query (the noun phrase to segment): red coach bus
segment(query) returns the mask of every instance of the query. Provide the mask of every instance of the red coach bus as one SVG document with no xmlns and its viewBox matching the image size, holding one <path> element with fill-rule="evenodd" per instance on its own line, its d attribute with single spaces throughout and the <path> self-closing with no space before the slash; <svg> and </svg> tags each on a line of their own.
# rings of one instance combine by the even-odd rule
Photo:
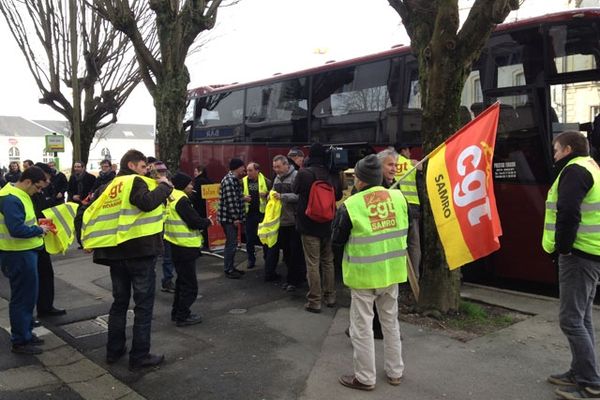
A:
<svg viewBox="0 0 600 400">
<path fill-rule="evenodd" d="M 464 124 L 495 101 L 500 101 L 501 109 L 493 169 L 496 197 L 504 233 L 501 239 L 501 249 L 473 267 L 463 268 L 466 275 L 502 280 L 508 279 L 555 285 L 557 272 L 540 246 L 545 197 L 553 178 L 551 142 L 554 135 L 566 129 L 592 133 L 592 121 L 600 112 L 600 9 L 578 9 L 500 25 L 491 37 L 466 82 L 461 99 L 461 119 Z M 396 143 L 420 145 L 421 117 L 422 113 L 418 81 L 418 63 L 408 47 L 399 47 L 380 53 L 345 61 L 328 63 L 322 66 L 249 83 L 192 90 L 186 120 L 188 142 L 183 149 L 181 166 L 190 173 L 195 165 L 204 163 L 211 178 L 217 182 L 226 172 L 228 160 L 233 157 L 258 161 L 269 174 L 272 156 L 287 153 L 291 146 L 304 146 L 315 141 L 348 149 L 350 165 L 365 155 Z"/>
</svg>

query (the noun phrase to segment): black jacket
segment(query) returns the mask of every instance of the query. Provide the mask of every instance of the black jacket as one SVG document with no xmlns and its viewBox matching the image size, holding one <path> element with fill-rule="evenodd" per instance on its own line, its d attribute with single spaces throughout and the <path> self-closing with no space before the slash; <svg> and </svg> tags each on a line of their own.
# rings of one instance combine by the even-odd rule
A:
<svg viewBox="0 0 600 400">
<path fill-rule="evenodd" d="M 584 198 L 592 187 L 594 183 L 593 177 L 587 169 L 575 164 L 565 167 L 565 165 L 575 157 L 585 156 L 578 154 L 571 154 L 555 163 L 555 174 L 562 172 L 559 179 L 557 190 L 557 208 L 555 242 L 557 252 L 561 254 L 567 254 L 571 252 L 585 258 L 600 261 L 600 256 L 591 255 L 579 250 L 572 248 L 579 226 L 581 219 L 581 205 Z"/>
<path fill-rule="evenodd" d="M 206 200 L 202 198 L 201 190 L 203 185 L 212 184 L 213 182 L 204 174 L 196 176 L 193 180 L 193 188 L 195 192 L 191 197 L 193 206 L 198 212 L 201 217 L 206 217 Z"/>
<path fill-rule="evenodd" d="M 191 201 L 188 197 L 182 197 L 176 204 L 175 209 L 183 221 L 185 222 L 189 229 L 198 230 L 204 230 L 211 224 L 210 220 L 206 218 L 202 218 L 199 214 L 193 207 Z M 200 248 L 196 248 L 182 247 L 171 243 L 172 257 L 174 261 L 194 259 L 200 256 L 201 254 Z"/>
<path fill-rule="evenodd" d="M 323 166 L 322 162 L 316 161 L 306 168 L 301 168 L 297 175 L 292 187 L 293 192 L 299 195 L 297 206 L 296 224 L 296 228 L 299 233 L 322 238 L 329 238 L 331 235 L 331 222 L 319 223 L 311 220 L 305 215 L 311 186 L 315 180 L 325 180 L 332 184 L 338 201 L 342 198 L 342 185 L 339 174 L 332 174 L 328 169 Z"/>
<path fill-rule="evenodd" d="M 83 171 L 83 175 L 79 181 L 73 173 L 70 178 L 68 182 L 68 192 L 69 200 L 74 202 L 79 203 L 87 197 L 92 191 L 96 178 L 95 176 L 91 174 L 86 171 Z M 80 196 L 80 200 L 78 201 L 73 200 L 73 196 L 78 195 Z"/>
<path fill-rule="evenodd" d="M 116 174 L 114 171 L 109 171 L 108 173 L 104 173 L 100 172 L 94 183 L 92 187 L 91 192 L 95 192 L 98 188 L 109 183 L 115 178 Z"/>
<path fill-rule="evenodd" d="M 66 198 L 66 193 L 68 189 L 68 182 L 66 177 L 64 173 L 58 171 L 52 175 L 51 180 L 51 184 L 53 192 L 54 197 L 53 202 L 54 205 L 58 205 L 65 202 Z M 62 197 L 58 198 L 56 197 L 60 193 L 62 193 Z"/>
<path fill-rule="evenodd" d="M 113 265 L 118 260 L 131 259 L 144 257 L 157 256 L 163 253 L 162 232 L 130 240 L 113 247 L 95 249 L 93 260 L 96 264 Z M 150 191 L 146 183 L 140 177 L 133 180 L 133 185 L 129 200 L 131 204 L 146 212 L 151 211 L 165 203 L 172 191 L 172 187 L 165 183 L 160 183 L 154 190 Z M 126 169 L 120 171 L 118 176 L 129 175 L 134 174 L 134 172 Z"/>
</svg>

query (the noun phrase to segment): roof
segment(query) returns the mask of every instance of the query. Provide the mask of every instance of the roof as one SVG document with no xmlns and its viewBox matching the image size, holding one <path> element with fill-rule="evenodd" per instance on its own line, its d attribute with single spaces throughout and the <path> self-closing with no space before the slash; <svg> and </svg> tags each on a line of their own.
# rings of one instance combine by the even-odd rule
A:
<svg viewBox="0 0 600 400">
<path fill-rule="evenodd" d="M 108 126 L 97 133 L 96 137 L 115 139 L 154 139 L 154 126 L 146 124 L 134 124 L 116 123 Z M 36 120 L 35 122 L 41 125 L 49 128 L 53 131 L 65 135 L 66 137 L 70 137 L 70 127 L 67 121 Z"/>
<path fill-rule="evenodd" d="M 0 116 L 0 136 L 29 137 L 42 137 L 55 132 L 70 137 L 70 127 L 67 121 L 43 120 L 38 120 L 32 121 L 21 117 L 5 116 Z M 154 139 L 154 126 L 146 124 L 126 124 L 119 123 L 113 124 L 97 133 L 96 137 L 115 139 Z"/>
<path fill-rule="evenodd" d="M 46 127 L 34 122 L 21 117 L 11 116 L 0 116 L 0 136 L 25 137 L 44 137 L 44 136 L 52 133 L 52 131 Z"/>
</svg>

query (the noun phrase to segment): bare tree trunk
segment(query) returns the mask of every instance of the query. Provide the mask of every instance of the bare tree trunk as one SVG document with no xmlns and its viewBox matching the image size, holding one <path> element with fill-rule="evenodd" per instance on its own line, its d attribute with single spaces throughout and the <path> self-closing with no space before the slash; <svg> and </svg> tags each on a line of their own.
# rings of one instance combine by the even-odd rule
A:
<svg viewBox="0 0 600 400">
<path fill-rule="evenodd" d="M 177 169 L 179 165 L 181 150 L 186 140 L 183 132 L 182 125 L 185 112 L 187 95 L 187 86 L 189 82 L 189 76 L 186 69 L 184 73 L 176 73 L 165 79 L 160 81 L 155 88 L 153 95 L 156 112 L 156 127 L 159 146 L 157 156 L 173 170 Z"/>
</svg>

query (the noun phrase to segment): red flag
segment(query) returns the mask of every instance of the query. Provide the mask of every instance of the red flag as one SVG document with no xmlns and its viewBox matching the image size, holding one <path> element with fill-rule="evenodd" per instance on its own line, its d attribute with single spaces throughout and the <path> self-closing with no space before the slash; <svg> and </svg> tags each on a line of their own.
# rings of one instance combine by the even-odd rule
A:
<svg viewBox="0 0 600 400">
<path fill-rule="evenodd" d="M 428 194 L 435 221 L 450 270 L 492 253 L 500 247 L 499 238 L 502 232 L 493 189 L 492 162 L 499 115 L 499 103 L 496 102 L 457 132 L 431 153 L 428 164 L 426 178 Z"/>
</svg>

